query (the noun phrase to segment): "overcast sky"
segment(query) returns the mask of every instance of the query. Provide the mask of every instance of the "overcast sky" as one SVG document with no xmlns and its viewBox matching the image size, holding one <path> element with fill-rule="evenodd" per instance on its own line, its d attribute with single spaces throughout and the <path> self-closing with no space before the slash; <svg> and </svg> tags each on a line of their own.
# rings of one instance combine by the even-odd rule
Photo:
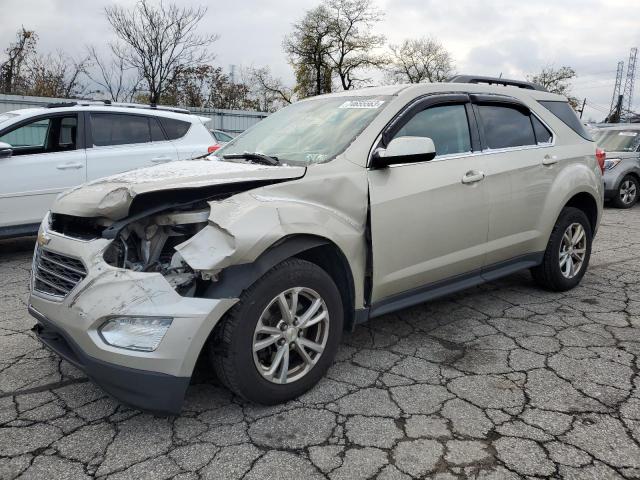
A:
<svg viewBox="0 0 640 480">
<path fill-rule="evenodd" d="M 608 109 L 611 99 L 617 61 L 624 60 L 626 68 L 630 47 L 640 45 L 640 0 L 377 0 L 378 7 L 386 14 L 377 30 L 392 44 L 408 37 L 435 36 L 453 53 L 458 72 L 520 78 L 529 73 L 534 73 L 545 65 L 571 65 L 579 73 L 572 92 L 579 98 L 587 98 L 586 118 L 602 119 Z M 291 24 L 302 16 L 305 10 L 319 4 L 318 0 L 246 0 L 230 1 L 178 0 L 180 4 L 207 5 L 208 13 L 201 27 L 203 32 L 220 34 L 220 38 L 213 47 L 219 65 L 228 70 L 230 65 L 255 66 L 269 65 L 274 73 L 292 83 L 292 75 L 281 48 L 282 37 L 290 30 Z M 77 56 L 83 53 L 85 44 L 105 48 L 112 36 L 103 12 L 104 6 L 113 3 L 132 5 L 136 0 L 0 0 L 3 12 L 0 30 L 0 50 L 13 40 L 16 30 L 22 25 L 37 32 L 40 40 L 39 48 L 41 52 L 61 50 L 70 55 Z M 640 85 L 637 85 L 634 104 L 637 111 L 640 105 Z"/>
</svg>

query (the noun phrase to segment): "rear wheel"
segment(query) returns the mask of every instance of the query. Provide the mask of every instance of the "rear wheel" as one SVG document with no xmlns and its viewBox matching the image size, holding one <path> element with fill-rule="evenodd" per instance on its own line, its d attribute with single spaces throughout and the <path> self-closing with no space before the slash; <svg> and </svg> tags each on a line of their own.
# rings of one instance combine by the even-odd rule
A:
<svg viewBox="0 0 640 480">
<path fill-rule="evenodd" d="M 537 283 L 544 288 L 554 291 L 564 291 L 573 288 L 579 284 L 587 269 L 590 257 L 592 240 L 592 232 L 590 223 L 584 212 L 572 207 L 566 207 L 561 213 L 553 229 L 545 251 L 542 264 L 531 269 L 532 276 Z"/>
<path fill-rule="evenodd" d="M 265 404 L 273 404 L 283 402 L 299 396 L 318 382 L 334 359 L 342 333 L 343 323 L 343 308 L 340 293 L 330 276 L 315 264 L 300 259 L 291 259 L 277 265 L 242 294 L 238 303 L 230 310 L 217 330 L 210 348 L 210 357 L 218 377 L 235 393 L 249 400 Z"/>
<path fill-rule="evenodd" d="M 637 178 L 631 175 L 627 175 L 622 180 L 616 194 L 613 199 L 613 204 L 618 208 L 626 209 L 634 206 L 638 200 L 638 196 L 640 193 L 640 182 L 638 182 Z"/>
</svg>

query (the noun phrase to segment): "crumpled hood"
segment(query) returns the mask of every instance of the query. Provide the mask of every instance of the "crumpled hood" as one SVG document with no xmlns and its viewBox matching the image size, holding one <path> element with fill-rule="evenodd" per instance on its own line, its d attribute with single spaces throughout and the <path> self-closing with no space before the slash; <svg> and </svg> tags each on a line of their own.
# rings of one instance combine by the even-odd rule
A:
<svg viewBox="0 0 640 480">
<path fill-rule="evenodd" d="M 116 220 L 126 217 L 134 198 L 139 195 L 153 192 L 186 189 L 191 189 L 246 182 L 293 179 L 302 177 L 305 172 L 305 167 L 271 166 L 210 160 L 186 160 L 168 163 L 146 168 L 137 169 L 96 180 L 68 190 L 60 194 L 52 205 L 51 212 L 84 217 L 104 217 Z"/>
</svg>

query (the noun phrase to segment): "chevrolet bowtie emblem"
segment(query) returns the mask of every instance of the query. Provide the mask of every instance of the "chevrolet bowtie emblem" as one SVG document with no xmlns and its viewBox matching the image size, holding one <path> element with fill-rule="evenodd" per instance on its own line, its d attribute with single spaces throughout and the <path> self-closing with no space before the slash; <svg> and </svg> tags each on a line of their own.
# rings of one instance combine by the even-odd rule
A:
<svg viewBox="0 0 640 480">
<path fill-rule="evenodd" d="M 38 233 L 37 242 L 39 246 L 43 246 L 47 245 L 50 242 L 51 238 L 44 232 L 42 231 Z"/>
</svg>

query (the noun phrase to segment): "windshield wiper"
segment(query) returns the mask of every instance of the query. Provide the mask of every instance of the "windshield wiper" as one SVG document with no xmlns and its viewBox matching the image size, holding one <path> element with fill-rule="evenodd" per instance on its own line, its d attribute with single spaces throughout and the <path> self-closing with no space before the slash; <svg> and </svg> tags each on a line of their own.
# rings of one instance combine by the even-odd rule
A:
<svg viewBox="0 0 640 480">
<path fill-rule="evenodd" d="M 277 157 L 271 156 L 266 155 L 258 153 L 252 153 L 247 152 L 240 154 L 229 154 L 223 155 L 223 159 L 245 159 L 253 162 L 272 166 L 279 165 L 279 161 Z"/>
</svg>

